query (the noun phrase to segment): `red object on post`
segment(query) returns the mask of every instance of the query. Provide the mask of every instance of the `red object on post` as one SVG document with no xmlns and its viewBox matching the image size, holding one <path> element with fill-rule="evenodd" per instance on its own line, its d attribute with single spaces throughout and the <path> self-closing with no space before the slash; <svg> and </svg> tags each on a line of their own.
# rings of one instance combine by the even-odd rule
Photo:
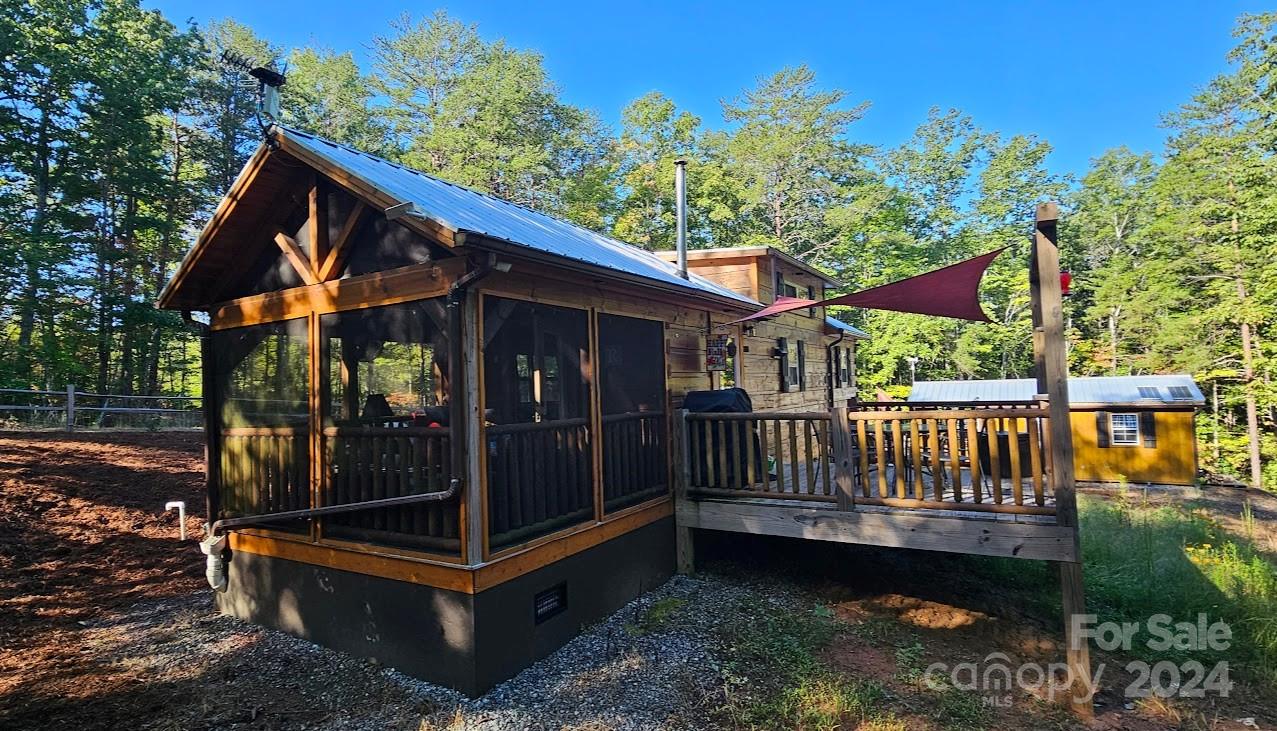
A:
<svg viewBox="0 0 1277 731">
<path fill-rule="evenodd" d="M 1067 270 L 1060 270 L 1060 279 L 1061 295 L 1066 297 L 1070 295 L 1071 273 Z"/>
</svg>

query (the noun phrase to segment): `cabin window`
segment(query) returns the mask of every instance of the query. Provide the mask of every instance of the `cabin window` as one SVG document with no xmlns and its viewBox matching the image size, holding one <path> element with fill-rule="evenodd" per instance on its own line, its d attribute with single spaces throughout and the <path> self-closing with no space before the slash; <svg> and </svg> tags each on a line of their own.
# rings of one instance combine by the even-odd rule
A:
<svg viewBox="0 0 1277 731">
<path fill-rule="evenodd" d="M 255 515 L 310 507 L 309 470 L 309 360 L 307 319 L 301 319 L 216 331 L 211 335 L 212 367 L 216 385 L 215 402 L 220 434 L 220 491 L 222 512 L 227 515 Z M 304 522 L 285 527 L 305 531 Z"/>
<path fill-rule="evenodd" d="M 327 462 L 325 503 L 345 504 L 447 490 L 452 477 L 448 378 L 449 364 L 446 311 L 440 298 L 329 314 L 320 317 L 323 439 Z M 459 556 L 459 497 L 445 501 L 363 511 L 324 518 L 324 535 Z"/>
<path fill-rule="evenodd" d="M 588 316 L 587 311 L 489 296 L 482 300 L 483 382 L 486 425 L 489 539 L 492 550 L 501 550 L 594 518 L 591 445 L 590 356 Z"/>
<path fill-rule="evenodd" d="M 665 399 L 664 330 L 662 322 L 607 314 L 598 316 L 604 510 L 613 511 L 665 494 L 668 490 L 668 476 Z"/>
<path fill-rule="evenodd" d="M 851 375 L 851 363 L 852 349 L 849 347 L 839 348 L 840 354 L 838 365 L 838 370 L 841 384 L 844 388 L 852 386 Z"/>
<path fill-rule="evenodd" d="M 1140 444 L 1139 416 L 1134 413 L 1114 413 L 1109 416 L 1111 438 L 1110 443 L 1114 445 L 1125 445 L 1134 446 Z"/>
</svg>

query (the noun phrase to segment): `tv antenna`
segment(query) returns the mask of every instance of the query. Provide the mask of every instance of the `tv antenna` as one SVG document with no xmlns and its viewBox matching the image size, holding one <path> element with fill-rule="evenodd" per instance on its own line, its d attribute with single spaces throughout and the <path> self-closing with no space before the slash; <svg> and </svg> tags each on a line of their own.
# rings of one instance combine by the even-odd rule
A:
<svg viewBox="0 0 1277 731">
<path fill-rule="evenodd" d="M 257 80 L 257 104 L 256 113 L 258 122 L 265 138 L 269 124 L 263 120 L 263 115 L 272 122 L 278 121 L 280 113 L 279 88 L 286 83 L 285 74 L 272 68 L 268 65 L 262 65 L 253 60 L 226 48 L 222 53 L 220 59 L 221 63 L 228 68 L 239 71 Z"/>
</svg>

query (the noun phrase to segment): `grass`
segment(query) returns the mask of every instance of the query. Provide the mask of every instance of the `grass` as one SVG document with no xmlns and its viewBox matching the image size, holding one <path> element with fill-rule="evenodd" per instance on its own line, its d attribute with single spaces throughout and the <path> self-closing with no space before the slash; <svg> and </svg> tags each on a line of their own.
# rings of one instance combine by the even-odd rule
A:
<svg viewBox="0 0 1277 731">
<path fill-rule="evenodd" d="M 1233 669 L 1263 683 L 1277 683 L 1277 572 L 1248 539 L 1232 536 L 1204 514 L 1185 505 L 1151 506 L 1131 497 L 1115 499 L 1082 494 L 1079 504 L 1088 610 L 1098 615 L 1099 621 L 1127 621 L 1143 623 L 1156 614 L 1169 615 L 1174 622 L 1195 622 L 1202 613 L 1212 622 L 1220 619 L 1229 625 L 1234 636 L 1228 650 L 1170 650 L 1155 652 L 1142 643 L 1150 637 L 1143 631 L 1131 653 L 1142 660 L 1198 661 L 1209 664 L 1228 659 Z M 1059 611 L 1058 581 L 1044 564 L 998 559 L 973 559 L 984 573 L 1006 585 L 1015 585 L 1044 617 Z"/>
<path fill-rule="evenodd" d="M 722 638 L 726 646 L 724 701 L 718 712 L 729 727 L 748 729 L 791 729 L 806 731 L 842 728 L 846 724 L 883 731 L 905 728 L 905 724 L 891 714 L 880 710 L 887 694 L 878 683 L 851 678 L 828 668 L 818 655 L 843 628 L 830 610 L 819 606 L 807 612 L 796 612 L 753 600 L 730 614 L 740 620 L 723 627 Z"/>
<path fill-rule="evenodd" d="M 632 636 L 642 636 L 660 630 L 668 624 L 687 603 L 685 599 L 669 597 L 654 602 L 636 621 L 625 625 L 625 631 Z"/>
</svg>

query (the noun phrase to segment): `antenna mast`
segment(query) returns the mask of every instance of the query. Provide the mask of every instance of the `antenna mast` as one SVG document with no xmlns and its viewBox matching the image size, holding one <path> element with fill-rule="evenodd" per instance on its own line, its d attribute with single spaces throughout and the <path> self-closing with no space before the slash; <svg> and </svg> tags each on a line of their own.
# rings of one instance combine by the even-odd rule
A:
<svg viewBox="0 0 1277 731">
<path fill-rule="evenodd" d="M 257 80 L 257 119 L 265 137 L 269 123 L 263 120 L 264 115 L 269 122 L 278 121 L 280 113 L 279 106 L 279 88 L 287 82 L 284 73 L 276 70 L 267 65 L 260 65 L 253 60 L 226 48 L 219 59 L 224 66 L 241 72 Z"/>
</svg>

